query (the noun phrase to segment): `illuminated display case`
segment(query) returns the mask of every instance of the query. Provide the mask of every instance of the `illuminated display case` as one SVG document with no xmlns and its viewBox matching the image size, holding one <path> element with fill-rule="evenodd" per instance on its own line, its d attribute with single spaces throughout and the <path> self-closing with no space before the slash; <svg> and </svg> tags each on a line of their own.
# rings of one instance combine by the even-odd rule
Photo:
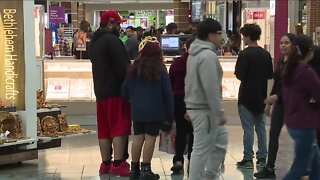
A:
<svg viewBox="0 0 320 180">
<path fill-rule="evenodd" d="M 235 67 L 237 59 L 237 57 L 236 56 L 232 56 L 228 57 L 229 56 L 222 56 L 224 57 L 219 57 L 220 62 L 224 72 L 222 82 L 222 86 L 223 100 L 238 100 L 238 94 L 240 83 L 240 82 L 236 77 L 234 74 Z"/>
<path fill-rule="evenodd" d="M 46 99 L 48 101 L 87 101 L 85 102 L 95 101 L 95 97 L 93 91 L 92 71 L 91 62 L 88 60 L 45 60 L 44 63 L 44 84 Z"/>
<path fill-rule="evenodd" d="M 64 101 L 68 102 L 79 101 L 84 101 L 86 102 L 95 101 L 95 98 L 93 90 L 92 71 L 91 62 L 88 60 L 45 60 L 44 63 L 44 84 L 46 99 L 48 101 Z M 222 83 L 223 96 L 223 100 L 238 100 L 238 92 L 240 84 L 240 81 L 235 78 L 234 72 L 236 61 L 236 57 L 219 57 L 224 73 Z M 169 70 L 171 63 L 166 63 L 167 70 Z"/>
</svg>

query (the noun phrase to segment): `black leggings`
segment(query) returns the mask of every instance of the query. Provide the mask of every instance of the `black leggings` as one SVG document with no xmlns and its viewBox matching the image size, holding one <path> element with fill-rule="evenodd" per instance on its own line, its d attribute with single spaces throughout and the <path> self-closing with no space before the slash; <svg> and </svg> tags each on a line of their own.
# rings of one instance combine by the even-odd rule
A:
<svg viewBox="0 0 320 180">
<path fill-rule="evenodd" d="M 275 103 L 273 109 L 271 117 L 271 122 L 269 138 L 268 154 L 268 158 L 267 167 L 270 168 L 274 168 L 275 166 L 276 159 L 279 146 L 279 139 L 280 135 L 283 125 L 284 113 L 284 109 L 283 104 L 277 103 Z"/>
<path fill-rule="evenodd" d="M 184 160 L 183 155 L 185 151 L 186 146 L 188 143 L 188 160 L 190 160 L 192 150 L 193 142 L 193 130 L 191 122 L 189 122 L 184 118 L 185 112 L 186 114 L 186 109 L 184 101 L 184 96 L 182 95 L 178 95 L 174 96 L 175 115 L 176 129 L 176 140 L 175 138 L 176 153 L 174 157 L 173 162 L 174 163 L 177 161 L 181 161 L 183 164 Z"/>
</svg>

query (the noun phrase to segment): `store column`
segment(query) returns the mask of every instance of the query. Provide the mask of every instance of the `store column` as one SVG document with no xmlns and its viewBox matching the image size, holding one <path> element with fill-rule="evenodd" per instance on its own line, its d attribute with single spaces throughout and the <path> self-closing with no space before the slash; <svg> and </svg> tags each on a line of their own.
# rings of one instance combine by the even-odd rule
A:
<svg viewBox="0 0 320 180">
<path fill-rule="evenodd" d="M 274 30 L 275 34 L 274 41 L 274 64 L 278 64 L 276 63 L 281 56 L 279 46 L 281 38 L 281 37 L 287 33 L 288 33 L 288 0 L 280 0 L 282 1 L 276 0 L 275 13 L 275 26 Z"/>
<path fill-rule="evenodd" d="M 320 0 L 307 0 L 307 33 L 309 36 L 313 36 L 313 34 L 315 31 L 315 27 L 320 25 Z"/>
<path fill-rule="evenodd" d="M 71 2 L 71 12 L 72 26 L 75 28 L 79 28 L 78 13 L 78 3 L 76 2 Z"/>
<path fill-rule="evenodd" d="M 180 30 L 184 30 L 188 29 L 190 23 L 189 20 L 189 3 L 187 2 L 182 2 L 179 0 L 174 0 L 174 21 L 177 25 Z"/>
<path fill-rule="evenodd" d="M 80 3 L 79 1 L 78 12 L 78 21 L 80 22 L 86 20 L 85 17 L 85 4 L 84 3 Z"/>
</svg>

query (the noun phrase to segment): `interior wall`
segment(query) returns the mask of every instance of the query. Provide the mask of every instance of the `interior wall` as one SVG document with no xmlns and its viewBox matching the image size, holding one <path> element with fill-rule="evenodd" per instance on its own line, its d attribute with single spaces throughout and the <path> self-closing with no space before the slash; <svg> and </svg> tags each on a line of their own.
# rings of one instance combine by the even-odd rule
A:
<svg viewBox="0 0 320 180">
<path fill-rule="evenodd" d="M 169 9 L 173 9 L 174 7 L 174 3 L 133 3 L 126 3 L 122 4 L 86 4 L 86 11 L 91 11 L 98 10 L 96 11 L 110 10 L 114 10 L 118 11 L 123 10 L 154 10 Z"/>
<path fill-rule="evenodd" d="M 174 9 L 174 3 L 142 3 L 144 4 L 136 3 L 126 3 L 124 4 L 86 4 L 85 15 L 86 13 L 86 20 L 90 22 L 92 24 L 94 21 L 95 12 L 97 11 L 112 10 L 118 11 L 129 10 L 157 10 Z"/>
</svg>

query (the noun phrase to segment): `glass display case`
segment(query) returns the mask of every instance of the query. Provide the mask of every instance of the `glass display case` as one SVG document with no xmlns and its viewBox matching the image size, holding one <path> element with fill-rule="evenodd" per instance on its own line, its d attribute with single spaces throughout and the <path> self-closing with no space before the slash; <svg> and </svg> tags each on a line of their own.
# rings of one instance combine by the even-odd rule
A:
<svg viewBox="0 0 320 180">
<path fill-rule="evenodd" d="M 221 56 L 223 57 L 219 57 L 220 62 L 224 72 L 222 82 L 222 86 L 223 100 L 238 100 L 238 94 L 240 83 L 240 82 L 236 77 L 234 74 L 235 66 L 236 65 L 237 57 L 235 56 Z"/>
<path fill-rule="evenodd" d="M 45 60 L 44 63 L 44 84 L 46 99 L 48 101 L 95 101 L 95 96 L 93 90 L 92 69 L 90 60 Z"/>
<path fill-rule="evenodd" d="M 95 97 L 93 89 L 92 71 L 91 62 L 88 60 L 75 60 L 72 59 L 68 60 L 44 60 L 44 86 L 46 98 L 47 101 L 52 101 L 79 102 L 84 101 L 86 102 L 95 101 Z M 223 100 L 229 100 L 234 101 L 238 99 L 238 92 L 240 84 L 240 81 L 235 78 L 234 71 L 237 57 L 225 57 L 219 57 L 220 62 L 222 66 L 224 73 L 222 82 Z M 165 62 L 168 71 L 170 67 L 171 62 Z"/>
</svg>

